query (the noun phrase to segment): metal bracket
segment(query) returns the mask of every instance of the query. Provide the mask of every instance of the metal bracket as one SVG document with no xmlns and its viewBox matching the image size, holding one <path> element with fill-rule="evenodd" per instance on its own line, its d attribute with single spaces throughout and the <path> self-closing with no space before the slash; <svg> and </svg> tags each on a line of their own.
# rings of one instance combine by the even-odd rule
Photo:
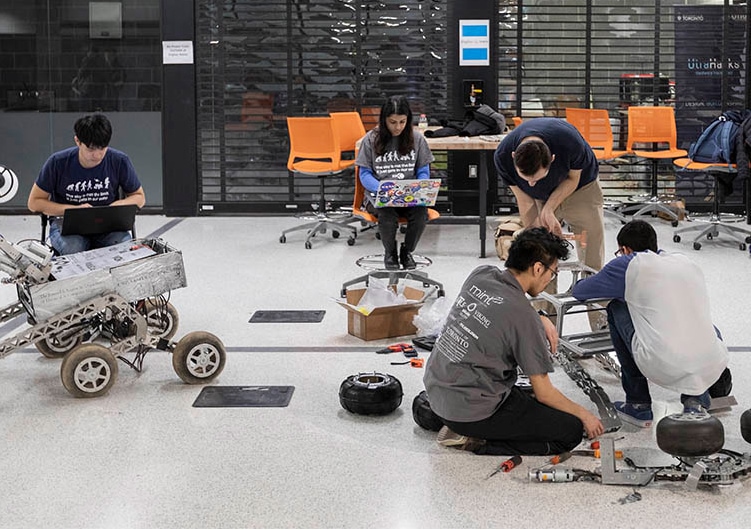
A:
<svg viewBox="0 0 751 530">
<path fill-rule="evenodd" d="M 621 485 L 644 486 L 654 479 L 655 471 L 637 470 L 626 470 L 620 471 L 616 470 L 616 463 L 614 447 L 614 441 L 612 438 L 604 437 L 600 439 L 601 463 L 601 483 L 604 485 Z"/>
</svg>

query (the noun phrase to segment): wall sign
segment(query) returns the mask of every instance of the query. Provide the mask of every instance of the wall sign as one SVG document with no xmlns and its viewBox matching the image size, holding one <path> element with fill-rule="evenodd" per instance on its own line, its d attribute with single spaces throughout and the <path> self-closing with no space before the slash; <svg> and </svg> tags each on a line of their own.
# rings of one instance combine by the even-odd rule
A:
<svg viewBox="0 0 751 530">
<path fill-rule="evenodd" d="M 490 37 L 489 32 L 490 22 L 487 18 L 483 20 L 459 20 L 459 66 L 490 66 Z"/>
<path fill-rule="evenodd" d="M 194 60 L 193 55 L 193 41 L 163 41 L 163 64 L 193 64 Z"/>
</svg>

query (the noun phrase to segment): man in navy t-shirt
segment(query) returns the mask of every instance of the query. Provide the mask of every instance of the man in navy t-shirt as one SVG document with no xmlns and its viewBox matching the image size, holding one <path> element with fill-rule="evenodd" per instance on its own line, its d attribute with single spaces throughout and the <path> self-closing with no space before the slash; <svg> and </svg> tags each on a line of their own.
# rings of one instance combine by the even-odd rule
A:
<svg viewBox="0 0 751 530">
<path fill-rule="evenodd" d="M 120 243 L 131 239 L 131 232 L 113 232 L 95 236 L 61 235 L 62 217 L 65 209 L 113 205 L 135 205 L 140 209 L 145 203 L 145 194 L 131 161 L 125 153 L 108 147 L 112 134 L 112 125 L 103 114 L 92 114 L 78 119 L 74 126 L 76 146 L 54 153 L 45 163 L 29 195 L 28 208 L 33 212 L 43 213 L 53 218 L 50 227 L 50 240 L 53 247 L 61 254 L 70 254 Z M 120 189 L 126 195 L 123 199 L 118 198 Z"/>
<path fill-rule="evenodd" d="M 543 226 L 555 234 L 562 234 L 560 221 L 564 219 L 574 234 L 586 233 L 586 243 L 577 240 L 577 258 L 592 269 L 599 271 L 604 263 L 603 193 L 598 180 L 598 164 L 592 149 L 574 126 L 559 118 L 532 118 L 524 121 L 503 139 L 494 155 L 495 164 L 499 175 L 515 195 L 524 228 Z M 589 315 L 592 328 L 597 329 L 600 325 L 597 313 L 593 312 Z M 552 281 L 547 292 L 556 292 L 558 286 Z"/>
<path fill-rule="evenodd" d="M 603 196 L 598 180 L 598 165 L 593 151 L 574 126 L 559 118 L 535 118 L 526 120 L 505 137 L 495 152 L 494 160 L 499 175 L 515 195 L 523 227 L 542 226 L 557 234 L 561 233 L 560 220 L 565 220 L 575 234 L 586 231 L 586 252 L 583 262 L 596 270 L 602 269 L 604 257 Z"/>
</svg>

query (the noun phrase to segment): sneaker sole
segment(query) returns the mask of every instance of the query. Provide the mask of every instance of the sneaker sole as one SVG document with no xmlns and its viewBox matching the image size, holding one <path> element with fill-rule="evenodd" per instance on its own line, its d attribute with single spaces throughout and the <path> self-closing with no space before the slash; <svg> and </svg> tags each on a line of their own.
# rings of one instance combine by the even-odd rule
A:
<svg viewBox="0 0 751 530">
<path fill-rule="evenodd" d="M 444 427 L 439 432 L 436 440 L 438 444 L 448 447 L 459 446 L 463 446 L 469 439 L 469 437 L 457 434 Z"/>
</svg>

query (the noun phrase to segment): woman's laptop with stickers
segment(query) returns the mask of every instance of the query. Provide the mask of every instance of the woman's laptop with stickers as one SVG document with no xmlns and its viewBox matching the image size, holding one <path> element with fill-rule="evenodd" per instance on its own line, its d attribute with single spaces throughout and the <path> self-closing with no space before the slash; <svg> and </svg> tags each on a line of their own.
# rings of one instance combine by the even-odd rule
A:
<svg viewBox="0 0 751 530">
<path fill-rule="evenodd" d="M 435 205 L 436 200 L 440 189 L 441 179 L 403 179 L 401 180 L 384 180 L 379 183 L 379 187 L 376 193 L 374 204 L 376 208 L 387 207 L 409 207 L 418 206 L 429 207 Z"/>
</svg>

